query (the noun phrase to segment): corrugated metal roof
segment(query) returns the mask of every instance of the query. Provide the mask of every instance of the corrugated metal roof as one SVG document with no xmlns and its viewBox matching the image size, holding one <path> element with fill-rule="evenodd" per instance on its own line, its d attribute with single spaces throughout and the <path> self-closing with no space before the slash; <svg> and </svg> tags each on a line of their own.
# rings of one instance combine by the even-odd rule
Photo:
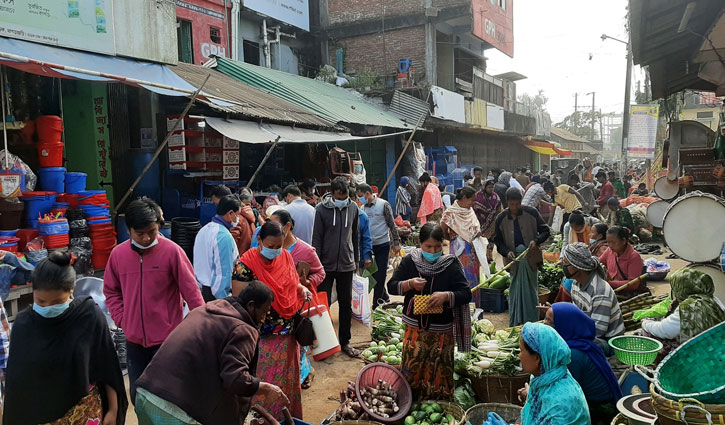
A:
<svg viewBox="0 0 725 425">
<path fill-rule="evenodd" d="M 181 78 L 198 88 L 203 82 L 207 75 L 211 76 L 204 87 L 203 92 L 228 101 L 233 105 L 229 106 L 206 102 L 212 108 L 235 114 L 282 123 L 302 124 L 315 127 L 340 129 L 338 125 L 306 109 L 255 88 L 215 70 L 191 64 L 181 63 L 175 66 L 168 66 Z"/>
<path fill-rule="evenodd" d="M 586 143 L 590 143 L 590 141 L 583 138 L 572 133 L 567 130 L 561 128 L 555 127 L 551 127 L 551 134 L 559 137 L 566 140 L 579 142 Z"/>
<path fill-rule="evenodd" d="M 425 119 L 429 116 L 430 110 L 428 103 L 415 97 L 402 92 L 400 90 L 396 90 L 393 95 L 390 105 L 389 112 L 395 115 L 405 122 L 413 125 L 414 127 L 422 115 L 425 114 L 421 126 L 425 123 Z"/>
<path fill-rule="evenodd" d="M 412 128 L 414 124 L 408 125 L 401 121 L 397 116 L 366 103 L 358 93 L 352 92 L 327 83 L 275 70 L 219 57 L 216 61 L 216 69 L 238 80 L 285 100 L 309 110 L 331 121 L 338 123 L 346 123 L 407 129 Z"/>
</svg>

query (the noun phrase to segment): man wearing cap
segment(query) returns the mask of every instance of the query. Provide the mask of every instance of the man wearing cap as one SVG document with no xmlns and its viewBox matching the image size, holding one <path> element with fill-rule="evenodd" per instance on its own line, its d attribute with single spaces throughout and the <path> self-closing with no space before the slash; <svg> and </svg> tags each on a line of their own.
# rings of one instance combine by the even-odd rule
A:
<svg viewBox="0 0 725 425">
<path fill-rule="evenodd" d="M 606 354 L 611 353 L 607 340 L 622 334 L 625 330 L 622 313 L 615 293 L 606 280 L 606 275 L 597 257 L 592 256 L 587 245 L 580 242 L 569 244 L 562 250 L 561 262 L 565 277 L 574 280 L 571 289 L 572 302 L 595 322 L 596 332 L 596 342 Z"/>
</svg>

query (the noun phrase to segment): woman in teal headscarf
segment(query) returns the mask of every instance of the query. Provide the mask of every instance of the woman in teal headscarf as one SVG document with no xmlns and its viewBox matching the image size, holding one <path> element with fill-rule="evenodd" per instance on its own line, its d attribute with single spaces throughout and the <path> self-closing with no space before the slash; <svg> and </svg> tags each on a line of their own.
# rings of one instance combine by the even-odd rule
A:
<svg viewBox="0 0 725 425">
<path fill-rule="evenodd" d="M 522 425 L 587 425 L 591 424 L 586 400 L 581 388 L 568 371 L 567 366 L 570 362 L 571 356 L 570 349 L 566 343 L 553 328 L 539 323 L 526 323 L 523 328 L 520 343 L 521 351 L 519 355 L 524 371 L 531 374 L 530 384 L 523 391 L 522 396 L 526 397 L 526 403 L 522 411 Z"/>
</svg>

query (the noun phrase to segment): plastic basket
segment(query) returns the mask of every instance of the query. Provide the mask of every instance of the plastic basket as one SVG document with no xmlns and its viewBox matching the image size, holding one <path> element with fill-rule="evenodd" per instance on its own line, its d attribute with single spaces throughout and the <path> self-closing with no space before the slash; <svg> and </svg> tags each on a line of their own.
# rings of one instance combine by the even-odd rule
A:
<svg viewBox="0 0 725 425">
<path fill-rule="evenodd" d="M 662 343 L 652 338 L 642 336 L 628 335 L 614 337 L 609 340 L 609 344 L 612 348 L 618 360 L 625 364 L 632 365 L 648 365 L 654 362 L 658 353 L 663 347 Z"/>
<path fill-rule="evenodd" d="M 666 398 L 675 400 L 679 399 L 690 398 L 709 404 L 725 404 L 725 374 L 722 369 L 725 364 L 725 323 L 721 323 L 688 340 L 670 353 L 658 366 L 655 373 L 657 391 Z"/>
<path fill-rule="evenodd" d="M 411 387 L 400 372 L 392 366 L 382 363 L 373 363 L 362 368 L 358 374 L 355 387 L 356 395 L 364 411 L 369 415 L 371 419 L 384 423 L 394 423 L 399 421 L 405 417 L 411 408 L 412 402 L 412 394 Z M 396 392 L 398 396 L 397 403 L 399 409 L 398 413 L 388 418 L 384 418 L 372 412 L 368 406 L 362 401 L 361 390 L 365 387 L 376 387 L 378 380 L 382 380 L 388 383 Z"/>
<path fill-rule="evenodd" d="M 480 303 L 481 309 L 487 312 L 500 313 L 505 312 L 508 308 L 508 302 L 503 289 L 496 289 L 482 288 L 480 291 Z"/>
<path fill-rule="evenodd" d="M 474 406 L 467 410 L 465 416 L 466 420 L 472 424 L 482 424 L 487 418 L 489 412 L 494 412 L 501 416 L 507 423 L 516 423 L 520 416 L 522 408 L 523 407 L 512 404 L 502 403 L 482 403 Z"/>
</svg>

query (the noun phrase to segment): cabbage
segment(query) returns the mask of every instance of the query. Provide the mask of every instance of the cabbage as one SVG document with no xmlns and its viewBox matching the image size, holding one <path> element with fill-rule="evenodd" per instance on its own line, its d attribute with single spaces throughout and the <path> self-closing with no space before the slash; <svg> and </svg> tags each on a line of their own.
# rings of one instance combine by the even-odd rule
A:
<svg viewBox="0 0 725 425">
<path fill-rule="evenodd" d="M 479 333 L 483 333 L 491 335 L 495 332 L 495 328 L 493 324 L 490 320 L 486 319 L 481 319 L 483 320 L 476 321 L 474 324 L 474 329 Z"/>
</svg>

